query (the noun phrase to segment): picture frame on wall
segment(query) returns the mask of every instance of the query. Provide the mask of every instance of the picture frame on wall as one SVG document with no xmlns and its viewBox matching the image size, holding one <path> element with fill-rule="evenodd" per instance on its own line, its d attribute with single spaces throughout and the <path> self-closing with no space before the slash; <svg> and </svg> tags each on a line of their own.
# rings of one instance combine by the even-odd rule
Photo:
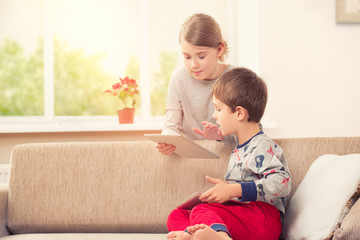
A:
<svg viewBox="0 0 360 240">
<path fill-rule="evenodd" d="M 360 0 L 336 0 L 336 21 L 339 23 L 360 23 Z"/>
</svg>

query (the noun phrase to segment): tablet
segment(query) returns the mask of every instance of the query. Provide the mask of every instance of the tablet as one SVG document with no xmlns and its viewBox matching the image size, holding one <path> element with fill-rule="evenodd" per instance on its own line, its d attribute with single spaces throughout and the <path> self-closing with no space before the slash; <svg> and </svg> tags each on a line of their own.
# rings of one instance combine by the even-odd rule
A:
<svg viewBox="0 0 360 240">
<path fill-rule="evenodd" d="M 177 154 L 183 157 L 184 158 L 219 158 L 221 157 L 203 147 L 200 145 L 190 140 L 184 136 L 180 134 L 169 135 L 157 134 L 144 134 L 144 136 L 152 140 L 157 143 L 162 143 L 171 144 L 175 146 L 176 147 L 175 152 Z"/>
<path fill-rule="evenodd" d="M 181 209 L 190 210 L 197 205 L 204 203 L 206 203 L 199 200 L 199 197 L 203 194 L 199 192 L 197 192 L 195 193 L 182 203 L 175 208 L 177 208 Z"/>
<path fill-rule="evenodd" d="M 190 210 L 194 207 L 200 204 L 207 203 L 202 201 L 198 198 L 203 194 L 199 192 L 196 192 L 187 199 L 182 203 L 175 208 Z M 226 204 L 227 203 L 240 205 L 247 204 L 247 202 L 243 202 L 241 201 L 237 198 L 232 198 L 232 199 L 225 203 L 223 204 Z"/>
</svg>

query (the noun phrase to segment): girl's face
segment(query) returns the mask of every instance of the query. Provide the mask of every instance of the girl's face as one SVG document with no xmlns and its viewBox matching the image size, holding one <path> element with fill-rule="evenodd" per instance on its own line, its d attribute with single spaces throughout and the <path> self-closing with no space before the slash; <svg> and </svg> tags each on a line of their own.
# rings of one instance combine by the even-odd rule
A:
<svg viewBox="0 0 360 240">
<path fill-rule="evenodd" d="M 223 136 L 226 136 L 232 134 L 237 133 L 238 125 L 237 112 L 232 112 L 230 108 L 226 104 L 222 102 L 214 96 L 213 97 L 213 101 L 215 109 L 212 117 L 213 117 L 220 126 L 220 129 Z"/>
<path fill-rule="evenodd" d="M 191 44 L 186 41 L 182 41 L 180 44 L 184 58 L 184 63 L 187 69 L 194 78 L 198 80 L 211 80 L 217 78 L 221 74 L 222 70 L 221 70 L 218 62 L 219 58 L 224 51 L 221 43 L 218 48 L 207 47 L 201 46 L 196 46 Z"/>
</svg>

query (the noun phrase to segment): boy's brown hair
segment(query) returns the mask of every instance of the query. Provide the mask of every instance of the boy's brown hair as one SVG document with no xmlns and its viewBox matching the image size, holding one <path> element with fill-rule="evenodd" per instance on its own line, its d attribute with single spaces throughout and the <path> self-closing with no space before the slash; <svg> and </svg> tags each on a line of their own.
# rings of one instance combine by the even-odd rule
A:
<svg viewBox="0 0 360 240">
<path fill-rule="evenodd" d="M 264 81 L 259 77 L 252 71 L 248 69 L 244 68 L 235 68 L 226 72 L 218 78 L 213 87 L 212 93 L 215 97 L 228 106 L 229 106 L 232 112 L 235 112 L 237 106 L 241 106 L 247 110 L 249 115 L 248 121 L 256 122 L 259 123 L 264 113 L 267 101 L 268 94 L 267 93 L 267 87 Z"/>
<path fill-rule="evenodd" d="M 220 61 L 224 61 L 224 55 L 226 56 L 228 53 L 228 47 L 226 42 L 222 36 L 221 30 L 218 24 L 211 16 L 202 13 L 198 13 L 189 17 L 183 24 L 180 30 L 179 37 L 179 41 L 180 43 L 184 40 L 193 45 L 198 46 L 204 46 L 209 47 L 216 48 L 222 43 L 224 46 L 224 54 L 220 57 Z"/>
</svg>

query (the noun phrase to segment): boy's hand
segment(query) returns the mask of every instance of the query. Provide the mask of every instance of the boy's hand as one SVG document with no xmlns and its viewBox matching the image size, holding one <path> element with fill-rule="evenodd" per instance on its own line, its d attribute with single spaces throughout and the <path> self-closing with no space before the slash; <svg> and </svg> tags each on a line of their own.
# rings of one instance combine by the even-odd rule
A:
<svg viewBox="0 0 360 240">
<path fill-rule="evenodd" d="M 223 140 L 224 138 L 224 137 L 221 133 L 221 132 L 217 125 L 207 121 L 204 121 L 200 123 L 203 125 L 203 130 L 197 129 L 198 128 L 193 128 L 193 131 L 199 135 L 207 139 L 212 140 Z"/>
<path fill-rule="evenodd" d="M 176 147 L 170 144 L 161 143 L 157 143 L 155 147 L 159 150 L 158 151 L 164 155 L 169 155 L 173 153 L 176 149 Z"/>
<path fill-rule="evenodd" d="M 236 197 L 241 197 L 242 193 L 241 185 L 239 184 L 228 184 L 221 180 L 216 178 L 212 178 L 208 176 L 206 176 L 206 180 L 216 185 L 201 195 L 199 198 L 202 201 L 210 203 L 223 203 L 230 200 L 231 198 Z"/>
</svg>

